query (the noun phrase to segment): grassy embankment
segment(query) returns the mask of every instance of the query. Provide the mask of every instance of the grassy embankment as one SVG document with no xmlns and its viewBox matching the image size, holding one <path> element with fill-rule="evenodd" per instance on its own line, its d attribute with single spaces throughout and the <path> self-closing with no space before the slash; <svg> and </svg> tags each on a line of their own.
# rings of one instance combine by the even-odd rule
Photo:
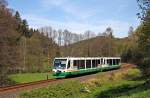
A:
<svg viewBox="0 0 150 98">
<path fill-rule="evenodd" d="M 46 80 L 48 76 L 48 80 L 49 79 L 53 78 L 52 73 L 24 73 L 22 74 L 14 74 L 9 76 L 9 79 L 17 83 L 25 83 L 37 81 L 42 80 Z"/>
<path fill-rule="evenodd" d="M 123 71 L 118 71 L 115 73 L 108 73 L 110 74 L 102 73 L 98 73 L 97 78 L 86 81 L 82 83 L 76 80 L 68 80 L 61 83 L 50 85 L 46 88 L 43 88 L 34 90 L 27 92 L 25 92 L 21 94 L 21 98 L 150 98 L 150 87 L 144 85 L 144 80 L 141 79 L 141 74 L 139 70 L 137 69 L 132 69 Z"/>
</svg>

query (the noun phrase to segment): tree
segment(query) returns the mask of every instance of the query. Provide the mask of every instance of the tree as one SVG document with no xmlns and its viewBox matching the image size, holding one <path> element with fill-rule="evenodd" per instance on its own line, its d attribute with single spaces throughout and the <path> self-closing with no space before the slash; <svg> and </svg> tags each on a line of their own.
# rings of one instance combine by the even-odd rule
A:
<svg viewBox="0 0 150 98">
<path fill-rule="evenodd" d="M 0 0 L 0 6 L 3 7 L 7 6 L 8 4 L 6 0 Z"/>
<path fill-rule="evenodd" d="M 114 41 L 112 41 L 114 37 L 113 36 L 113 31 L 111 27 L 107 27 L 109 28 L 106 28 L 105 32 L 107 36 L 105 37 L 108 37 L 108 45 L 107 49 L 108 47 L 108 52 L 107 56 L 112 56 L 113 54 L 112 50 L 114 49 L 112 47 L 113 43 L 112 42 Z"/>
<path fill-rule="evenodd" d="M 61 46 L 62 44 L 62 30 L 60 28 L 58 31 L 58 45 Z"/>
<path fill-rule="evenodd" d="M 80 34 L 73 34 L 73 43 L 76 42 L 80 41 Z"/>
<path fill-rule="evenodd" d="M 57 31 L 54 29 L 52 32 L 52 40 L 55 41 L 57 36 Z"/>
<path fill-rule="evenodd" d="M 31 32 L 29 32 L 29 30 L 27 20 L 24 19 L 22 22 L 22 29 L 21 27 L 23 36 L 27 37 L 31 37 Z"/>
<path fill-rule="evenodd" d="M 88 40 L 91 36 L 89 35 L 91 35 L 91 31 L 89 30 L 84 33 L 84 38 Z M 90 42 L 88 42 L 87 45 L 87 55 L 89 58 L 90 54 Z"/>
<path fill-rule="evenodd" d="M 110 37 L 112 38 L 113 36 L 113 31 L 111 27 L 110 27 L 106 28 L 106 29 L 105 33 Z"/>
<path fill-rule="evenodd" d="M 147 18 L 148 13 L 147 13 L 150 9 L 150 0 L 137 0 L 138 5 L 140 9 L 140 11 L 141 12 L 137 13 L 138 17 L 139 18 L 143 21 L 147 21 L 145 19 L 146 16 Z"/>
<path fill-rule="evenodd" d="M 134 28 L 131 26 L 130 25 L 128 33 L 128 37 L 132 38 L 130 37 L 132 37 L 134 32 Z"/>
<path fill-rule="evenodd" d="M 22 22 L 20 15 L 18 11 L 16 11 L 15 16 L 16 19 L 19 24 L 21 24 L 21 20 Z"/>
<path fill-rule="evenodd" d="M 16 30 L 20 33 L 23 31 L 21 29 L 23 28 L 21 27 L 22 21 L 20 15 L 18 11 L 16 11 L 15 16 L 14 16 L 17 22 L 17 26 Z"/>
<path fill-rule="evenodd" d="M 141 10 L 141 11 L 142 12 L 138 13 L 138 17 L 140 18 L 142 23 L 140 27 L 138 28 L 141 28 L 137 31 L 138 35 L 138 38 L 137 43 L 138 41 L 138 46 L 139 50 L 143 56 L 143 58 L 141 58 L 141 62 L 138 64 L 143 74 L 143 77 L 144 75 L 149 82 L 150 80 L 150 65 L 149 67 L 150 63 L 150 0 L 137 0 L 139 6 Z"/>
<path fill-rule="evenodd" d="M 121 54 L 122 62 L 130 63 L 139 64 L 141 59 L 143 58 L 141 53 L 140 52 L 137 48 L 129 48 L 126 50 Z"/>
<path fill-rule="evenodd" d="M 86 31 L 85 32 L 83 36 L 84 36 L 84 39 L 87 39 L 91 38 L 92 34 L 92 31 L 88 30 Z"/>
<path fill-rule="evenodd" d="M 65 47 L 66 46 L 68 45 L 68 36 L 69 32 L 66 28 L 63 32 L 63 38 Z"/>
<path fill-rule="evenodd" d="M 130 63 L 130 61 L 132 58 L 132 51 L 133 50 L 129 49 L 125 51 L 124 51 L 122 55 L 121 54 L 122 62 Z"/>
</svg>

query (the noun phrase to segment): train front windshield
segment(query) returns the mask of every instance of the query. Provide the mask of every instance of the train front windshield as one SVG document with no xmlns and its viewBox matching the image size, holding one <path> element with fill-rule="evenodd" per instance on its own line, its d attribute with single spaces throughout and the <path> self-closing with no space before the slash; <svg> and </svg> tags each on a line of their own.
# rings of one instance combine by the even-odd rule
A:
<svg viewBox="0 0 150 98">
<path fill-rule="evenodd" d="M 67 59 L 55 59 L 54 62 L 54 69 L 65 69 L 66 67 Z"/>
</svg>

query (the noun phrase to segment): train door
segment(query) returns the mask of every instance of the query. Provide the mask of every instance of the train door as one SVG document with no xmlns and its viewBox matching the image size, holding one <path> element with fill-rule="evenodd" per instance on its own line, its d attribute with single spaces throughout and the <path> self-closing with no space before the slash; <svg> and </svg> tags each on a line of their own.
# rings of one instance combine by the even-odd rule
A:
<svg viewBox="0 0 150 98">
<path fill-rule="evenodd" d="M 71 60 L 68 59 L 67 68 L 68 69 L 72 68 L 71 67 Z"/>
<path fill-rule="evenodd" d="M 69 59 L 67 60 L 66 69 L 73 69 L 73 60 L 72 59 Z"/>
<path fill-rule="evenodd" d="M 108 67 L 108 64 L 107 59 L 109 58 L 104 58 L 103 61 L 102 67 Z"/>
</svg>

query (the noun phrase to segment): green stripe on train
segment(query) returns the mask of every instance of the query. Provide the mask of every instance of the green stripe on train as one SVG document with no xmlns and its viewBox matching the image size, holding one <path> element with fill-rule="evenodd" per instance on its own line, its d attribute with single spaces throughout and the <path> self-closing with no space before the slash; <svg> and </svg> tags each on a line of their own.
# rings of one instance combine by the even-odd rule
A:
<svg viewBox="0 0 150 98">
<path fill-rule="evenodd" d="M 113 66 L 106 67 L 96 68 L 92 68 L 80 69 L 79 71 L 71 72 L 65 72 L 55 73 L 52 75 L 56 78 L 62 78 L 72 76 L 79 75 L 88 74 L 96 72 L 100 72 L 108 70 L 120 68 L 120 65 L 111 65 Z"/>
</svg>

